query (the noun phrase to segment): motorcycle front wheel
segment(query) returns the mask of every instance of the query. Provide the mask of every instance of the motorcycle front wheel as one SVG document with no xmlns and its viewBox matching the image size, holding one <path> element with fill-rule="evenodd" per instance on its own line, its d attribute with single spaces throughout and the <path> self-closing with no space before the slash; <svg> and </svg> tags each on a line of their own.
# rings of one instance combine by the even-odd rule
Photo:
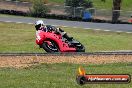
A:
<svg viewBox="0 0 132 88">
<path fill-rule="evenodd" d="M 46 42 L 45 41 L 42 45 L 42 47 L 46 52 L 51 53 L 55 52 L 59 52 L 59 48 L 58 48 L 56 43 L 54 41 L 50 41 L 50 44 L 49 44 Z"/>
</svg>

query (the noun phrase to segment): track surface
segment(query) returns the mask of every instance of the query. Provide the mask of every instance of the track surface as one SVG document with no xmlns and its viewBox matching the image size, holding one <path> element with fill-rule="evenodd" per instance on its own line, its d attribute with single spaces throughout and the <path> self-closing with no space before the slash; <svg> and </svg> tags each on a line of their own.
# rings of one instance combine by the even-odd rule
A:
<svg viewBox="0 0 132 88">
<path fill-rule="evenodd" d="M 71 53 L 0 53 L 0 56 L 70 56 L 75 55 L 79 56 L 84 55 L 82 56 L 95 55 L 132 55 L 132 52 L 97 52 L 89 53 L 85 53 L 81 52 L 83 53 L 77 53 L 73 52 Z"/>
<path fill-rule="evenodd" d="M 132 33 L 132 25 L 130 24 L 116 24 L 102 23 L 97 23 L 85 22 L 71 21 L 60 20 L 48 19 L 43 19 L 45 23 L 45 24 L 49 24 L 54 25 L 68 27 L 77 27 L 87 29 L 103 30 L 108 31 L 123 32 L 125 32 Z M 9 17 L 0 16 L 0 21 L 9 22 L 25 23 L 32 24 L 37 20 L 41 18 L 35 18 L 21 17 L 15 17 L 11 16 L 13 17 L 9 16 Z"/>
</svg>

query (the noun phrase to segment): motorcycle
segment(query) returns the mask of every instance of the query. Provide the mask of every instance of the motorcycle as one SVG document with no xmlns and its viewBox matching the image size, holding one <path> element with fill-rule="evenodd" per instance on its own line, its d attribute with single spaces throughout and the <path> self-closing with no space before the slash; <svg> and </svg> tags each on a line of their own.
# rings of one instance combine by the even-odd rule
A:
<svg viewBox="0 0 132 88">
<path fill-rule="evenodd" d="M 69 41 L 68 39 L 64 38 L 61 34 L 57 33 L 53 32 L 55 31 L 51 31 L 45 32 L 46 31 L 39 30 L 37 34 L 36 41 L 36 42 L 39 46 L 39 47 L 44 49 L 45 51 L 49 53 L 58 52 L 85 52 L 85 47 L 78 41 L 72 38 L 73 39 Z"/>
</svg>

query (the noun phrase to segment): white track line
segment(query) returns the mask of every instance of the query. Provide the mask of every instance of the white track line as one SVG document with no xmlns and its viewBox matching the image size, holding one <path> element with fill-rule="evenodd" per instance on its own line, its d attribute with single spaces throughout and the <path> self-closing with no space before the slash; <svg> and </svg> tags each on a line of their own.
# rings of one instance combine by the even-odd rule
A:
<svg viewBox="0 0 132 88">
<path fill-rule="evenodd" d="M 124 31 L 114 31 L 120 33 Z"/>
<path fill-rule="evenodd" d="M 13 22 L 11 21 L 3 21 L 9 23 L 9 22 Z"/>
<path fill-rule="evenodd" d="M 76 28 L 78 27 L 74 27 L 72 28 Z"/>
<path fill-rule="evenodd" d="M 52 25 L 55 26 L 60 26 L 58 25 Z"/>
<path fill-rule="evenodd" d="M 67 26 L 61 26 L 64 27 L 69 27 Z"/>
<path fill-rule="evenodd" d="M 100 29 L 93 29 L 96 30 L 102 30 Z"/>
<path fill-rule="evenodd" d="M 106 32 L 112 31 L 110 30 L 102 30 Z"/>
<path fill-rule="evenodd" d="M 132 32 L 125 32 L 129 34 L 132 33 Z"/>
<path fill-rule="evenodd" d="M 34 24 L 32 23 L 27 23 L 30 24 Z"/>
<path fill-rule="evenodd" d="M 22 22 L 15 22 L 18 24 L 24 23 Z"/>
<path fill-rule="evenodd" d="M 85 29 L 93 29 L 91 28 L 82 28 Z"/>
</svg>

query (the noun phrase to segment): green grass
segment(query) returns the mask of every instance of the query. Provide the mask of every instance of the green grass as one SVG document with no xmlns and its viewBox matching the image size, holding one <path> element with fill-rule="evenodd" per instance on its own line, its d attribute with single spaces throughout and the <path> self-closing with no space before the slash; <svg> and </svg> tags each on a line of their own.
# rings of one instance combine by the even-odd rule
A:
<svg viewBox="0 0 132 88">
<path fill-rule="evenodd" d="M 82 86 L 81 86 L 77 84 L 75 79 L 76 79 L 77 70 L 80 65 L 78 64 L 74 64 L 62 63 L 60 64 L 42 64 L 37 66 L 33 66 L 29 68 L 18 69 L 12 68 L 1 68 L 0 71 L 0 88 L 132 88 L 132 83 L 126 84 L 89 84 Z M 128 74 L 132 75 L 132 70 L 129 69 L 132 69 L 132 63 L 116 63 L 118 64 L 113 64 L 95 65 L 82 65 L 85 69 L 87 74 Z"/>
<path fill-rule="evenodd" d="M 16 52 L 14 51 L 19 52 L 37 52 L 42 51 L 37 48 L 35 48 L 35 30 L 33 29 L 34 27 L 32 25 L 22 24 L 6 23 L 0 23 L 0 28 L 1 26 L 0 32 L 1 30 L 0 37 L 1 35 L 0 42 L 1 40 L 0 47 L 0 52 L 14 52 L 12 51 Z"/>
<path fill-rule="evenodd" d="M 63 29 L 71 36 L 72 36 L 76 39 L 80 41 L 85 46 L 86 50 L 86 52 L 103 51 L 121 50 L 132 50 L 132 46 L 131 48 L 132 42 L 132 35 L 130 34 L 124 33 L 106 32 L 101 31 L 87 30 L 79 28 L 61 28 Z M 39 49 L 39 46 L 35 47 L 35 30 L 33 25 L 24 24 L 6 23 L 0 22 L 0 52 L 43 52 L 43 49 Z"/>
<path fill-rule="evenodd" d="M 94 5 L 97 9 L 107 9 L 111 10 L 113 6 L 113 0 L 106 0 L 105 4 L 104 2 L 99 2 L 102 0 L 92 0 Z M 122 2 L 121 7 L 122 5 L 121 9 L 124 10 L 131 11 L 132 9 L 132 5 L 129 3 L 132 3 L 132 0 L 122 0 Z"/>
<path fill-rule="evenodd" d="M 48 0 L 49 2 L 60 3 L 64 3 L 65 0 Z"/>
</svg>

